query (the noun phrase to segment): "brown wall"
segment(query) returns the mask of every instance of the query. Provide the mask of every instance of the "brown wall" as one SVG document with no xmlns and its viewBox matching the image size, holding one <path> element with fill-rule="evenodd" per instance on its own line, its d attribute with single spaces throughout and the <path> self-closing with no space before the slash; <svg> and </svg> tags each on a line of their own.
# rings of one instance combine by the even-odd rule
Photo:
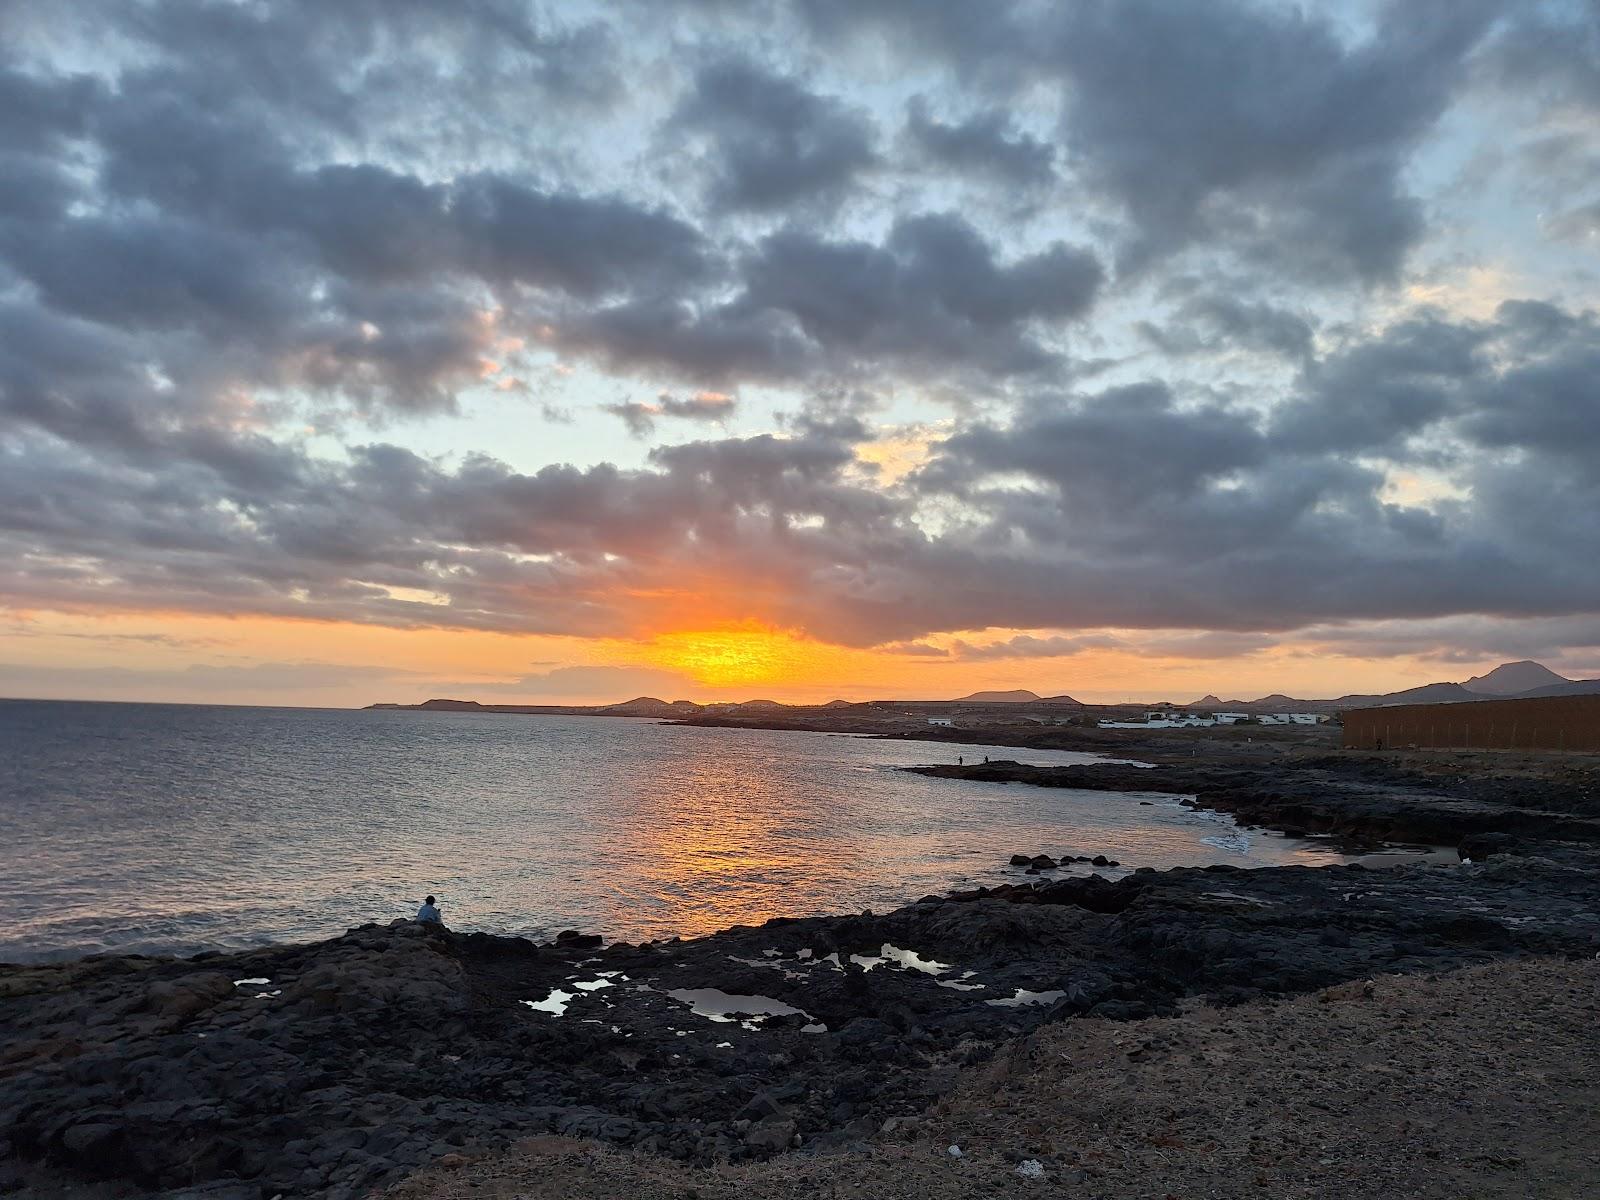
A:
<svg viewBox="0 0 1600 1200">
<path fill-rule="evenodd" d="M 1350 710 L 1343 713 L 1343 747 L 1360 749 L 1419 747 L 1552 749 L 1600 751 L 1600 695 L 1397 706 Z"/>
</svg>

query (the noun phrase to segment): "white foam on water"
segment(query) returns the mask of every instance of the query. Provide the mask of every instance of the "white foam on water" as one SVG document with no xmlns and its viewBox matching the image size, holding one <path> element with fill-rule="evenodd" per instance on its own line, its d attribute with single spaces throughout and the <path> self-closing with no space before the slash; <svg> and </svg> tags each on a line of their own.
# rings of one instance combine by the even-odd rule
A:
<svg viewBox="0 0 1600 1200">
<path fill-rule="evenodd" d="M 557 987 L 543 1000 L 538 1001 L 530 1000 L 524 1000 L 520 1002 L 534 1010 L 544 1012 L 554 1016 L 564 1016 L 569 1003 L 576 998 L 576 993 L 564 991 Z"/>
<path fill-rule="evenodd" d="M 1019 988 L 1013 997 L 987 1000 L 985 1004 L 998 1007 L 1020 1007 L 1052 1003 L 1060 999 L 1065 995 L 1064 991 L 1056 990 L 1037 992 Z"/>
<path fill-rule="evenodd" d="M 1225 833 L 1199 838 L 1200 843 L 1238 855 L 1248 855 L 1253 841 L 1249 834 L 1241 829 Z"/>
</svg>

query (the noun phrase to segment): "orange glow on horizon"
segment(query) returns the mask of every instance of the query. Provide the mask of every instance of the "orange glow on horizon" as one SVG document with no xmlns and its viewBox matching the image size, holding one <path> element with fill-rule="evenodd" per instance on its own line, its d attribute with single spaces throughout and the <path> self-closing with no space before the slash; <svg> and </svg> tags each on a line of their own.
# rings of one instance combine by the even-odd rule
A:
<svg viewBox="0 0 1600 1200">
<path fill-rule="evenodd" d="M 1230 701 L 1277 692 L 1311 698 L 1386 691 L 1481 673 L 1496 664 L 1443 662 L 1422 656 L 1346 657 L 1333 646 L 1291 640 L 1255 654 L 1217 658 L 1176 658 L 1139 651 L 1136 631 L 1114 631 L 1129 647 L 1091 650 L 1059 658 L 974 658 L 960 653 L 960 644 L 988 645 L 1028 631 L 987 629 L 928 639 L 948 653 L 926 656 L 823 642 L 791 628 L 688 611 L 688 604 L 658 606 L 662 624 L 654 631 L 600 638 L 470 630 L 410 629 L 291 618 L 162 613 L 23 612 L 0 608 L 0 696 L 359 706 L 378 701 L 414 703 L 438 696 L 504 703 L 610 704 L 642 694 L 703 701 L 766 699 L 795 704 L 894 698 L 947 699 L 982 690 L 1025 688 L 1042 695 L 1070 694 L 1090 703 L 1187 701 L 1211 691 Z M 1584 664 L 1550 663 L 1572 678 L 1600 673 Z"/>
<path fill-rule="evenodd" d="M 645 658 L 650 665 L 682 672 L 704 686 L 719 688 L 772 683 L 821 682 L 830 664 L 839 657 L 839 648 L 826 646 L 790 631 L 771 628 L 753 621 L 719 628 L 670 632 L 657 635 L 647 643 Z"/>
</svg>

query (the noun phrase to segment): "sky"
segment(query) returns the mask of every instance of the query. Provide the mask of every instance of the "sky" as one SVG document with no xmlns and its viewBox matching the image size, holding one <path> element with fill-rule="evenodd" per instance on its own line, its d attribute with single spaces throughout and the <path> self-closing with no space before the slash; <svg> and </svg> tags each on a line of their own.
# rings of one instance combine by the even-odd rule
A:
<svg viewBox="0 0 1600 1200">
<path fill-rule="evenodd" d="M 515 0 L 8 0 L 0 6 L 0 695 L 340 706 L 445 695 L 500 702 L 944 697 L 1013 686 L 1094 701 L 1387 691 L 1533 657 L 1572 677 L 1600 676 L 1600 3 L 1527 0 L 1097 0 L 971 4 L 961 0 L 627 0 L 593 5 Z"/>
</svg>

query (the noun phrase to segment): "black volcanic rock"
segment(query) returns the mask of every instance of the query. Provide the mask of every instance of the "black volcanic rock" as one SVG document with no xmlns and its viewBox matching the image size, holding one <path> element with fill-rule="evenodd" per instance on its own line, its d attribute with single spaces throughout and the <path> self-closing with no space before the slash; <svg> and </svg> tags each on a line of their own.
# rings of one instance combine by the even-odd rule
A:
<svg viewBox="0 0 1600 1200">
<path fill-rule="evenodd" d="M 204 962 L 130 957 L 0 970 L 0 1018 L 7 1032 L 0 1081 L 0 1152 L 23 1164 L 47 1163 L 70 1180 L 115 1182 L 133 1196 L 204 1187 L 207 1195 L 352 1195 L 385 1185 L 457 1147 L 489 1149 L 547 1130 L 703 1161 L 780 1153 L 798 1136 L 820 1149 L 861 1136 L 853 1124 L 918 1114 L 954 1084 L 951 1061 L 974 1062 L 1045 1020 L 1173 1014 L 1192 995 L 1226 1002 L 1299 992 L 1384 972 L 1428 971 L 1523 954 L 1593 955 L 1600 947 L 1600 859 L 1593 847 L 1528 845 L 1462 867 L 1191 869 L 979 889 L 881 915 L 779 920 L 694 941 L 596 950 L 424 928 L 409 922 L 364 927 L 323 943 L 208 957 Z M 694 988 L 781 1001 L 804 1015 L 716 1023 L 690 1011 Z M 875 956 L 886 942 L 965 972 L 963 990 L 888 962 L 863 972 L 850 955 Z M 567 995 L 565 1016 L 523 1003 Z M 1018 1005 L 1025 993 L 1056 999 Z"/>
<path fill-rule="evenodd" d="M 0 1158 L 86 1185 L 116 1183 L 118 1196 L 152 1196 L 199 1188 L 209 1196 L 354 1196 L 386 1185 L 456 1148 L 493 1148 L 547 1130 L 700 1162 L 780 1153 L 795 1140 L 822 1151 L 928 1108 L 955 1083 L 954 1063 L 975 1063 L 1043 1022 L 1087 1014 L 1117 1019 L 1178 1012 L 1194 996 L 1223 1003 L 1305 991 L 1383 973 L 1432 971 L 1520 955 L 1594 956 L 1600 946 L 1600 773 L 1576 761 L 1545 777 L 1424 775 L 1379 756 L 1331 754 L 1288 761 L 1040 768 L 1005 762 L 928 772 L 1118 791 L 1175 790 L 1249 819 L 1374 836 L 1407 829 L 1462 848 L 1473 864 L 1138 871 L 1117 880 L 1073 876 L 963 891 L 877 915 L 780 919 L 695 940 L 597 948 L 570 937 L 553 945 L 399 923 L 363 926 L 326 942 L 180 960 L 126 955 L 44 967 L 0 967 Z M 720 989 L 753 1013 L 746 1021 L 714 1021 L 693 1011 L 698 989 Z M 941 978 L 879 962 L 886 943 L 950 966 Z M 771 1000 L 798 1011 L 767 1018 Z"/>
</svg>

